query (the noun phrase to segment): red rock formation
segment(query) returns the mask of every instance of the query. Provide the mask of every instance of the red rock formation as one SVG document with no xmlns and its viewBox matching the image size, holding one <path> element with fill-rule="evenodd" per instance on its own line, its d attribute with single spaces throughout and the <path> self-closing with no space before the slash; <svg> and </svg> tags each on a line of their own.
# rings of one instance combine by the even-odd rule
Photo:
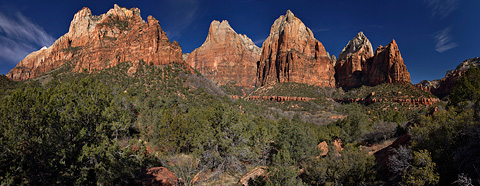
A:
<svg viewBox="0 0 480 186">
<path fill-rule="evenodd" d="M 245 35 L 237 34 L 225 20 L 221 22 L 215 20 L 211 24 L 207 38 L 201 47 L 197 48 L 187 56 L 186 63 L 194 68 L 201 73 L 207 78 L 221 85 L 229 84 L 251 88 L 255 85 L 256 71 L 257 66 L 256 63 L 259 60 L 261 52 L 259 48 L 254 44 L 252 40 Z"/>
<path fill-rule="evenodd" d="M 145 175 L 141 181 L 142 185 L 147 186 L 173 186 L 177 185 L 178 180 L 177 177 L 174 172 L 171 171 L 164 167 L 154 167 L 147 169 L 146 177 Z"/>
<path fill-rule="evenodd" d="M 313 100 L 317 99 L 316 98 L 302 97 L 282 96 L 250 96 L 246 98 L 250 100 L 252 100 L 262 99 L 263 100 L 268 100 L 280 102 L 289 101 L 302 101 L 307 102 Z M 235 99 L 235 97 L 233 96 L 229 96 L 231 97 Z"/>
<path fill-rule="evenodd" d="M 402 104 L 425 105 L 432 105 L 437 103 L 441 100 L 437 98 L 413 98 L 415 99 L 408 98 L 404 99 L 398 98 L 393 99 L 383 98 L 379 99 L 375 98 L 347 98 L 343 99 L 336 99 L 334 100 L 338 102 L 349 103 L 353 103 L 355 102 L 373 104 L 371 103 L 384 102 L 396 102 Z"/>
<path fill-rule="evenodd" d="M 243 186 L 248 186 L 250 182 L 261 176 L 266 176 L 267 172 L 268 174 L 267 167 L 257 167 L 243 176 L 242 177 L 237 184 Z"/>
<path fill-rule="evenodd" d="M 406 67 L 402 58 L 396 42 L 394 40 L 385 47 L 379 46 L 375 52 L 375 54 L 371 62 L 367 66 L 366 73 L 365 73 L 368 79 L 365 81 L 369 85 L 377 85 L 383 83 L 411 83 L 410 75 Z"/>
<path fill-rule="evenodd" d="M 75 14 L 70 26 L 69 32 L 62 36 L 50 47 L 31 53 L 24 59 L 18 63 L 19 64 L 6 75 L 13 80 L 24 80 L 36 77 L 53 70 L 68 63 L 72 66 L 74 71 L 79 72 L 85 71 L 90 72 L 115 66 L 121 63 L 129 61 L 137 65 L 142 61 L 151 64 L 157 65 L 182 62 L 182 52 L 181 48 L 177 42 L 170 42 L 165 33 L 161 28 L 158 21 L 150 15 L 147 22 L 142 20 L 139 9 L 135 8 L 128 9 L 115 6 L 106 13 L 98 16 L 92 15 L 90 9 L 84 8 Z"/>
<path fill-rule="evenodd" d="M 340 54 L 337 60 L 335 67 L 335 74 L 337 86 L 350 88 L 359 87 L 363 85 L 362 78 L 364 74 L 364 70 L 366 66 L 367 59 L 371 59 L 374 55 L 372 46 L 370 42 L 367 38 L 363 33 L 364 32 L 359 32 L 353 39 L 349 41 Z"/>
<path fill-rule="evenodd" d="M 342 51 L 337 60 L 335 67 L 336 74 L 335 75 L 338 86 L 349 89 L 359 87 L 363 85 L 369 85 L 373 86 L 383 83 L 411 83 L 409 71 L 408 72 L 395 40 L 394 40 L 385 47 L 379 46 L 374 54 L 370 42 L 362 32 L 360 32 L 351 40 Z"/>
<path fill-rule="evenodd" d="M 416 86 L 439 97 L 443 97 L 449 95 L 452 91 L 455 86 L 456 81 L 461 78 L 464 73 L 469 69 L 471 65 L 475 66 L 479 66 L 480 64 L 480 57 L 476 57 L 474 58 L 468 59 L 459 64 L 456 68 L 457 69 L 447 71 L 447 72 L 444 78 L 431 81 L 424 80 L 414 86 Z"/>
<path fill-rule="evenodd" d="M 280 16 L 274 23 L 271 28 L 270 34 L 263 44 L 262 49 L 262 54 L 258 65 L 256 85 L 261 86 L 265 85 L 271 82 L 294 82 L 325 87 L 335 87 L 334 71 L 333 64 L 324 47 L 314 36 L 311 30 L 305 26 L 303 22 L 298 18 L 289 10 L 288 10 L 285 16 Z"/>
<path fill-rule="evenodd" d="M 317 147 L 321 152 L 319 157 L 317 158 L 322 157 L 323 157 L 327 155 L 329 151 L 328 148 L 328 143 L 327 145 L 326 141 L 324 141 L 320 143 L 317 146 Z"/>
</svg>

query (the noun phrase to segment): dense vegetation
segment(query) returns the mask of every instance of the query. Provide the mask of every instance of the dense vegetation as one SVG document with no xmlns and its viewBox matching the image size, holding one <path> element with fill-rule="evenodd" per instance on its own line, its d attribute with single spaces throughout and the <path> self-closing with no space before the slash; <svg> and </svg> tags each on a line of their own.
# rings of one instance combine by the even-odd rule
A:
<svg viewBox="0 0 480 186">
<path fill-rule="evenodd" d="M 375 96 L 395 96 L 399 94 L 415 97 L 428 97 L 432 96 L 409 85 L 381 85 L 374 87 L 363 87 L 345 92 L 340 89 L 325 89 L 301 84 L 289 83 L 255 90 L 249 95 L 299 96 L 318 99 L 307 102 L 289 101 L 280 103 L 266 100 L 234 100 L 197 74 L 180 65 L 155 66 L 142 64 L 134 74 L 128 74 L 131 63 L 124 63 L 115 67 L 90 74 L 68 72 L 68 65 L 33 81 L 13 82 L 4 76 L 0 76 L 0 185 L 121 185 L 138 184 L 146 168 L 164 166 L 175 172 L 183 185 L 190 185 L 193 177 L 200 171 L 207 173 L 202 180 L 205 184 L 217 185 L 234 184 L 244 174 L 258 166 L 266 167 L 268 173 L 249 182 L 255 185 L 457 185 L 479 184 L 480 175 L 476 171 L 480 161 L 479 135 L 480 71 L 475 68 L 470 69 L 450 96 L 450 102 L 433 114 L 427 114 L 430 108 L 425 106 L 411 106 L 388 102 L 369 104 L 356 103 L 340 104 L 335 102 L 333 98 L 367 97 L 372 92 L 376 92 Z M 382 156 L 380 149 L 405 136 L 410 136 L 410 142 L 387 148 L 389 156 Z M 240 88 L 223 86 L 227 93 L 244 95 Z M 338 115 L 345 116 L 334 119 L 311 119 L 318 115 L 329 117 Z M 328 143 L 328 153 L 316 146 L 323 142 Z M 372 150 L 377 145 L 387 144 Z"/>
</svg>

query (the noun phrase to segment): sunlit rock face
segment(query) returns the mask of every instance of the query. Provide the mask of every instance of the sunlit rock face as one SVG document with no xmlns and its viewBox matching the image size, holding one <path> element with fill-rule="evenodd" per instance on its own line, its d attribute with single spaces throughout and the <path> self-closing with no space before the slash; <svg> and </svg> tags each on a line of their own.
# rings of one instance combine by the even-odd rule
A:
<svg viewBox="0 0 480 186">
<path fill-rule="evenodd" d="M 211 23 L 208 35 L 204 43 L 198 48 L 189 54 L 186 63 L 201 73 L 207 78 L 221 85 L 232 85 L 251 88 L 255 85 L 256 72 L 257 68 L 257 61 L 259 60 L 261 52 L 260 48 L 255 45 L 252 40 L 245 35 L 237 34 L 232 28 L 226 20 L 221 22 L 216 20 Z"/>
<path fill-rule="evenodd" d="M 31 53 L 24 59 L 18 63 L 19 64 L 6 75 L 13 80 L 24 80 L 36 77 L 53 70 L 65 64 L 71 65 L 76 72 L 90 72 L 112 67 L 124 62 L 130 61 L 136 66 L 142 62 L 157 65 L 173 63 L 182 63 L 182 52 L 181 48 L 177 42 L 170 42 L 166 34 L 161 28 L 158 21 L 150 15 L 146 21 L 141 18 L 139 8 L 134 8 L 128 9 L 115 6 L 106 13 L 98 16 L 92 15 L 90 8 L 84 8 L 75 14 L 70 26 L 69 32 L 62 36 L 50 47 Z"/>
<path fill-rule="evenodd" d="M 296 82 L 325 87 L 335 87 L 335 81 L 333 64 L 323 45 L 315 38 L 311 30 L 304 25 L 304 23 L 289 10 L 286 14 L 279 17 L 272 26 L 269 37 L 264 42 L 262 48 L 262 54 L 258 64 L 256 86 L 262 86 L 271 83 Z"/>
</svg>

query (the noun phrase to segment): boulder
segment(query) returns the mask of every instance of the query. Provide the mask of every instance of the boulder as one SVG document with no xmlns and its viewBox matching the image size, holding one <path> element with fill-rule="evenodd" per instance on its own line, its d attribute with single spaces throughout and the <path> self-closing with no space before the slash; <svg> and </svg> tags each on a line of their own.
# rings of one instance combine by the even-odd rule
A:
<svg viewBox="0 0 480 186">
<path fill-rule="evenodd" d="M 268 172 L 267 167 L 263 167 L 257 167 L 252 170 L 246 174 L 239 180 L 238 185 L 246 186 L 250 185 L 251 182 L 257 178 L 262 176 L 266 176 L 266 175 Z"/>
<path fill-rule="evenodd" d="M 173 186 L 177 185 L 178 181 L 178 179 L 174 172 L 171 171 L 164 167 L 154 167 L 147 169 L 146 175 L 144 177 L 141 181 L 142 185 L 147 186 Z"/>
</svg>

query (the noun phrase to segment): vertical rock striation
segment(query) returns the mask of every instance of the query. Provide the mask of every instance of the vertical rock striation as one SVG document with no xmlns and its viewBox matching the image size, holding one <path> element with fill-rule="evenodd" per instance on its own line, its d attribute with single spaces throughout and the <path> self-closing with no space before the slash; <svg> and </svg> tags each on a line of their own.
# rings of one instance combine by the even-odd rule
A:
<svg viewBox="0 0 480 186">
<path fill-rule="evenodd" d="M 256 86 L 262 86 L 272 82 L 294 82 L 325 87 L 335 87 L 334 69 L 332 62 L 324 47 L 314 36 L 311 30 L 304 25 L 304 23 L 289 10 L 286 14 L 279 17 L 272 26 L 269 37 L 264 42 L 262 48 L 262 54 L 258 63 Z"/>
<path fill-rule="evenodd" d="M 367 60 L 374 56 L 372 45 L 363 32 L 359 32 L 353 39 L 349 41 L 347 45 L 343 48 L 337 60 L 335 67 L 335 74 L 337 86 L 342 87 L 359 87 L 363 84 L 362 79 L 364 75 L 363 72 L 367 64 Z"/>
<path fill-rule="evenodd" d="M 259 59 L 261 53 L 260 48 L 255 45 L 252 40 L 245 35 L 237 34 L 225 20 L 221 22 L 215 20 L 210 25 L 208 36 L 203 44 L 188 55 L 186 63 L 194 68 L 201 73 L 207 78 L 221 85 L 227 84 L 251 88 L 255 85 L 256 71 L 257 66 L 256 63 Z"/>
<path fill-rule="evenodd" d="M 141 61 L 151 64 L 157 65 L 182 62 L 182 52 L 181 48 L 177 42 L 170 42 L 166 34 L 161 28 L 158 21 L 150 15 L 146 22 L 141 18 L 139 8 L 134 8 L 128 9 L 115 6 L 106 13 L 98 16 L 92 15 L 91 10 L 85 7 L 75 14 L 70 26 L 69 32 L 62 36 L 51 46 L 32 53 L 18 63 L 19 64 L 6 75 L 13 80 L 24 80 L 34 78 L 57 68 L 68 63 L 77 72 L 90 72 L 115 66 L 121 63 L 129 61 L 133 63 L 134 66 L 139 65 Z"/>
<path fill-rule="evenodd" d="M 405 65 L 397 44 L 394 40 L 385 47 L 379 46 L 373 54 L 373 49 L 370 42 L 364 34 L 360 32 L 351 40 L 348 43 L 342 51 L 335 66 L 337 86 L 349 89 L 359 87 L 363 85 L 370 85 L 372 86 L 384 83 L 411 83 L 410 75 Z"/>
</svg>

